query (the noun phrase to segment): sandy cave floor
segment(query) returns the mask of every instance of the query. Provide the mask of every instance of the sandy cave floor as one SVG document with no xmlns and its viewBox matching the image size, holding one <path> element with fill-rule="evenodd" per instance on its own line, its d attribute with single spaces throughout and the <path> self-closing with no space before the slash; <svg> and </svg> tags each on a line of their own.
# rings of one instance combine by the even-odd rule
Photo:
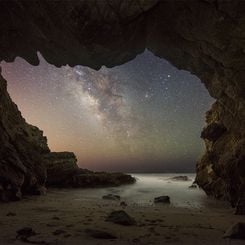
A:
<svg viewBox="0 0 245 245">
<path fill-rule="evenodd" d="M 63 190 L 49 189 L 47 196 L 28 197 L 19 202 L 5 203 L 0 205 L 0 244 L 24 244 L 24 242 L 16 238 L 16 231 L 24 227 L 31 227 L 37 234 L 29 238 L 29 242 L 36 244 L 143 244 L 245 244 L 245 242 L 240 240 L 233 240 L 221 238 L 225 231 L 229 226 L 239 221 L 245 221 L 245 216 L 237 216 L 233 214 L 233 210 L 228 208 L 211 209 L 205 208 L 199 209 L 179 208 L 163 205 L 154 205 L 142 206 L 138 204 L 130 203 L 124 210 L 137 221 L 137 226 L 124 226 L 104 221 L 108 214 L 114 210 L 121 210 L 120 201 L 103 200 L 99 195 L 98 198 L 88 198 L 84 197 L 78 198 L 79 190 Z M 112 240 L 96 239 L 89 236 L 85 231 L 87 228 L 106 231 L 116 236 L 117 240 Z"/>
</svg>

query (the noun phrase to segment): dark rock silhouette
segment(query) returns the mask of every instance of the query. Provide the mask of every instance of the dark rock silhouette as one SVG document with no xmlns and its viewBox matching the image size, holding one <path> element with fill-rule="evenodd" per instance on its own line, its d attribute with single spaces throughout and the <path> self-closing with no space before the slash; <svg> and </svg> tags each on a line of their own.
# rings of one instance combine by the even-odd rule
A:
<svg viewBox="0 0 245 245">
<path fill-rule="evenodd" d="M 172 179 L 170 180 L 181 181 L 189 181 L 190 180 L 188 176 L 175 176 L 169 179 Z"/>
<path fill-rule="evenodd" d="M 160 1 L 156 0 L 127 2 L 109 1 L 63 1 L 59 3 L 45 0 L 27 2 L 23 0 L 0 1 L 0 28 L 1 32 L 0 47 L 0 60 L 11 62 L 19 55 L 34 65 L 38 65 L 37 51 L 39 51 L 48 62 L 57 66 L 67 65 L 84 65 L 97 69 L 104 65 L 110 67 L 124 63 L 132 59 L 146 48 L 158 56 L 166 59 L 180 69 L 185 69 L 198 76 L 216 101 L 207 115 L 207 126 L 201 136 L 205 138 L 206 152 L 202 158 L 197 164 L 197 184 L 204 189 L 207 194 L 217 198 L 227 200 L 235 207 L 240 197 L 245 177 L 244 162 L 245 150 L 245 89 L 244 82 L 245 72 L 244 67 L 245 59 L 243 38 L 245 27 L 244 21 L 245 2 L 237 0 L 231 1 L 204 1 L 174 0 Z M 5 83 L 1 79 L 0 118 L 0 177 L 0 200 L 16 200 L 21 198 L 21 192 L 30 193 L 39 193 L 39 187 L 44 185 L 46 175 L 40 151 L 48 151 L 42 132 L 35 128 L 26 124 L 15 106 L 9 103 L 10 99 L 5 90 Z"/>
<path fill-rule="evenodd" d="M 106 219 L 106 221 L 121 225 L 128 226 L 136 225 L 136 221 L 131 217 L 124 211 L 122 210 L 118 210 L 120 211 L 114 211 L 110 213 Z"/>
<path fill-rule="evenodd" d="M 36 127 L 28 124 L 23 118 L 16 105 L 12 101 L 7 91 L 7 87 L 6 82 L 0 74 L 0 146 L 0 200 L 5 201 L 12 201 L 21 199 L 22 193 L 27 194 L 38 194 L 45 193 L 46 170 L 44 165 L 43 154 L 49 153 L 49 149 L 47 145 L 47 139 L 43 136 L 43 132 Z"/>
<path fill-rule="evenodd" d="M 241 222 L 237 223 L 233 225 L 228 229 L 224 235 L 224 238 L 239 239 L 244 239 L 245 241 L 245 223 L 244 223 Z"/>
<path fill-rule="evenodd" d="M 192 189 L 196 189 L 198 186 L 197 185 L 193 183 L 193 184 L 188 187 L 188 188 Z"/>
<path fill-rule="evenodd" d="M 101 198 L 108 200 L 120 200 L 120 196 L 118 195 L 110 194 L 106 194 L 108 195 L 105 195 Z"/>
<path fill-rule="evenodd" d="M 170 197 L 168 196 L 161 196 L 154 198 L 154 203 L 164 203 L 169 204 L 170 202 Z"/>
<path fill-rule="evenodd" d="M 30 227 L 25 227 L 23 228 L 22 228 L 16 231 L 17 235 L 16 238 L 21 238 L 19 239 L 28 238 L 32 236 L 36 235 L 36 232 Z"/>
<path fill-rule="evenodd" d="M 201 134 L 201 136 L 203 139 L 207 139 L 207 140 L 215 142 L 217 140 L 228 130 L 223 125 L 215 122 L 210 124 L 205 128 L 204 128 Z"/>
<path fill-rule="evenodd" d="M 114 235 L 108 232 L 100 230 L 90 229 L 86 229 L 85 232 L 86 233 L 90 236 L 97 239 L 116 239 L 118 238 Z"/>
</svg>

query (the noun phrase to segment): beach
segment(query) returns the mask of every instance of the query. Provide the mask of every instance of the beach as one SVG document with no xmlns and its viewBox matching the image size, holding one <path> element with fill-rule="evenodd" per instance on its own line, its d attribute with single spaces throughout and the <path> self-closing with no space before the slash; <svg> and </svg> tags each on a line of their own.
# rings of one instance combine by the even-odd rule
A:
<svg viewBox="0 0 245 245">
<path fill-rule="evenodd" d="M 49 189 L 47 195 L 43 196 L 34 196 L 25 198 L 21 201 L 1 204 L 0 213 L 0 244 L 22 244 L 26 242 L 36 244 L 158 244 L 245 244 L 242 240 L 232 240 L 223 238 L 224 233 L 233 223 L 245 221 L 244 216 L 233 215 L 234 210 L 225 203 L 208 198 L 199 188 L 188 188 L 195 176 L 190 174 L 188 181 L 180 181 L 170 180 L 173 175 L 151 174 L 134 174 L 137 180 L 136 184 L 126 186 L 107 188 L 85 189 Z M 125 226 L 106 221 L 108 215 L 113 211 L 123 210 L 136 220 L 136 224 L 131 226 Z M 22 240 L 18 237 L 16 232 L 25 227 L 31 228 L 36 234 L 29 237 L 27 241 Z M 98 238 L 94 238 L 88 230 L 94 230 L 106 232 L 114 236 L 115 239 Z M 154 204 L 153 198 L 161 194 L 170 196 L 170 204 Z M 101 197 L 106 194 L 115 194 L 120 195 L 121 200 L 106 200 Z M 121 202 L 127 204 L 122 206 Z"/>
</svg>

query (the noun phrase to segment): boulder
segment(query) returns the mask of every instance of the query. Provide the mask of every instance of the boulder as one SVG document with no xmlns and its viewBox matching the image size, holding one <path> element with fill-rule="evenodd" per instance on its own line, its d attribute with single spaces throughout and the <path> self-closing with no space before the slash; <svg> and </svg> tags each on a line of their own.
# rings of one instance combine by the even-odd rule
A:
<svg viewBox="0 0 245 245">
<path fill-rule="evenodd" d="M 118 195 L 110 194 L 106 194 L 108 195 L 105 195 L 101 198 L 108 200 L 120 200 L 120 196 Z"/>
<path fill-rule="evenodd" d="M 190 181 L 190 178 L 187 176 L 175 176 L 169 179 L 172 179 L 170 180 L 179 181 Z"/>
<path fill-rule="evenodd" d="M 118 210 L 120 211 L 114 211 L 110 213 L 106 219 L 106 221 L 121 225 L 128 226 L 136 225 L 136 221 L 131 217 L 124 211 L 122 210 Z"/>
<path fill-rule="evenodd" d="M 106 231 L 99 230 L 95 229 L 87 229 L 86 228 L 85 233 L 94 238 L 99 239 L 110 239 L 108 240 L 112 239 L 113 240 L 118 238 L 114 235 Z"/>
<path fill-rule="evenodd" d="M 245 240 L 245 223 L 239 222 L 235 224 L 230 227 L 225 233 L 223 237 L 225 238 L 236 239 L 241 239 Z"/>
<path fill-rule="evenodd" d="M 170 204 L 170 197 L 168 196 L 160 196 L 155 198 L 154 199 L 154 203 L 163 203 Z"/>
<path fill-rule="evenodd" d="M 192 189 L 196 189 L 198 187 L 197 184 L 193 184 L 188 187 L 188 188 Z"/>
<path fill-rule="evenodd" d="M 36 235 L 36 232 L 30 227 L 25 227 L 23 228 L 22 228 L 16 231 L 17 234 L 16 238 L 26 238 Z"/>
<path fill-rule="evenodd" d="M 120 202 L 120 206 L 124 208 L 128 206 L 128 205 L 125 201 L 121 201 L 123 202 Z"/>
</svg>

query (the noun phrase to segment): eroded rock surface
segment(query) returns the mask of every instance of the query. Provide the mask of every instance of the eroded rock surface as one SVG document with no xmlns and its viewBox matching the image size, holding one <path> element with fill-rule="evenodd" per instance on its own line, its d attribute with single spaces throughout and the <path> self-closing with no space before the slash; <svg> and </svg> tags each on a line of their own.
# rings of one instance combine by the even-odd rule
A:
<svg viewBox="0 0 245 245">
<path fill-rule="evenodd" d="M 228 200 L 235 206 L 239 198 L 240 193 L 244 193 L 245 171 L 245 72 L 244 68 L 245 60 L 245 2 L 237 0 L 185 0 L 181 1 L 173 0 L 103 1 L 99 0 L 61 1 L 57 2 L 45 0 L 35 1 L 14 0 L 0 2 L 0 60 L 13 61 L 16 56 L 21 56 L 34 65 L 38 65 L 37 51 L 40 51 L 48 62 L 57 66 L 68 64 L 72 66 L 79 64 L 89 66 L 96 69 L 104 65 L 109 67 L 127 62 L 147 48 L 157 56 L 165 58 L 179 68 L 188 70 L 199 77 L 216 101 L 207 115 L 207 126 L 203 133 L 207 150 L 202 159 L 197 163 L 197 182 L 209 195 Z M 22 160 L 18 156 L 17 160 L 8 159 L 17 156 L 14 152 L 19 146 L 6 150 L 8 138 L 15 130 L 10 129 L 6 136 L 6 129 L 1 125 L 1 139 L 5 146 L 0 151 L 9 153 L 3 159 L 1 171 L 1 177 L 6 172 L 15 179 L 10 189 L 18 195 L 18 190 L 13 191 L 14 187 L 27 180 Z M 7 94 L 3 94 L 0 105 L 5 111 L 11 110 L 6 103 Z M 33 171 L 39 176 L 38 181 L 33 180 L 31 187 L 43 182 L 45 174 Z M 33 163 L 27 164 L 29 169 L 36 165 L 37 157 Z M 16 142 L 22 142 L 26 137 L 21 135 Z M 0 185 L 0 189 L 4 189 L 4 194 L 9 187 Z M 20 131 L 27 126 L 20 126 Z M 18 115 L 19 111 L 12 109 Z M 15 121 L 13 129 L 17 127 Z M 40 132 L 33 128 L 34 132 Z"/>
<path fill-rule="evenodd" d="M 47 170 L 47 183 L 46 181 L 47 186 L 60 187 L 94 187 L 113 186 L 117 186 L 125 184 L 133 184 L 137 180 L 130 175 L 122 173 L 95 172 L 85 169 L 79 168 L 77 164 L 77 159 L 74 153 L 70 152 L 51 152 L 44 155 L 45 162 L 45 166 Z"/>
<path fill-rule="evenodd" d="M 7 92 L 6 82 L 0 74 L 0 200 L 6 201 L 11 200 L 20 200 L 22 193 L 31 194 L 39 194 L 45 191 L 44 186 L 46 179 L 46 168 L 45 170 L 42 154 L 50 152 L 49 151 L 46 138 L 43 136 L 43 132 L 36 127 L 28 124 L 23 118 L 16 105 L 12 101 Z"/>
<path fill-rule="evenodd" d="M 121 173 L 97 173 L 87 170 L 79 168 L 77 164 L 77 160 L 73 152 L 51 152 L 47 144 L 47 139 L 43 136 L 43 132 L 36 127 L 29 124 L 25 121 L 17 107 L 11 99 L 7 91 L 7 83 L 0 74 L 0 201 L 12 201 L 21 199 L 23 194 L 38 195 L 46 193 L 46 186 L 67 187 L 85 187 L 108 186 L 115 186 L 125 184 L 134 183 L 135 179 L 129 175 Z"/>
</svg>

